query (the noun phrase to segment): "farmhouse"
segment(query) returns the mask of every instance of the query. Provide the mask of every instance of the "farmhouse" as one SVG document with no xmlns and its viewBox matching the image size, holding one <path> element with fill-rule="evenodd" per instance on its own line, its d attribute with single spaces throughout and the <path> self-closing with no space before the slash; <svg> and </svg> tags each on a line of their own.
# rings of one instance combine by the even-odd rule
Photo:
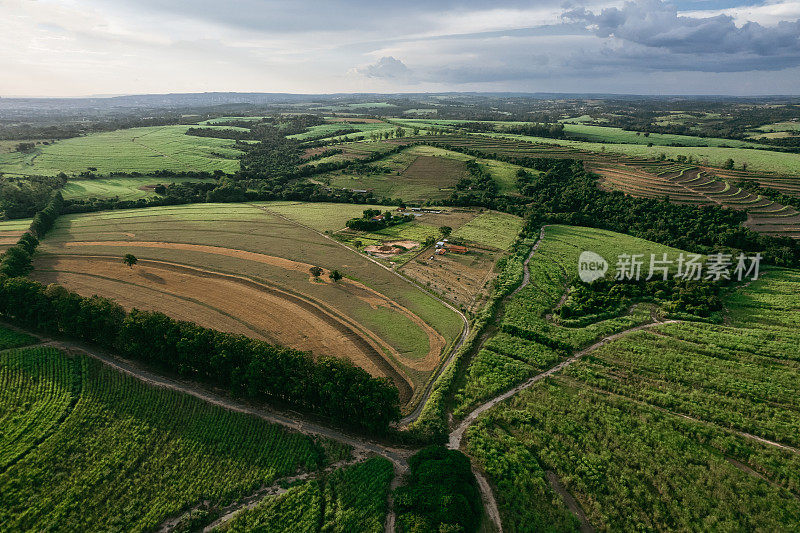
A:
<svg viewBox="0 0 800 533">
<path fill-rule="evenodd" d="M 455 253 L 464 254 L 468 253 L 469 249 L 463 246 L 451 244 L 446 246 L 447 251 Z"/>
</svg>

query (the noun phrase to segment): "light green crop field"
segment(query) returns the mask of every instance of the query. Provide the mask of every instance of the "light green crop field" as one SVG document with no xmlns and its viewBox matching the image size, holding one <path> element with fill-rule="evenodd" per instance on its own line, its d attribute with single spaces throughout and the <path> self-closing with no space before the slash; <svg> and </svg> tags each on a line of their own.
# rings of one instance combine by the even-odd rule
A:
<svg viewBox="0 0 800 533">
<path fill-rule="evenodd" d="M 15 219 L 13 220 L 0 221 L 0 232 L 13 231 L 23 231 L 28 229 L 33 219 Z"/>
<path fill-rule="evenodd" d="M 434 369 L 443 349 L 461 333 L 461 318 L 428 293 L 341 244 L 297 223 L 340 229 L 347 219 L 369 207 L 337 204 L 313 204 L 306 209 L 288 202 L 277 202 L 276 210 L 285 212 L 287 219 L 269 212 L 269 205 L 223 204 L 197 204 L 61 216 L 40 247 L 34 276 L 46 282 L 56 281 L 85 294 L 104 294 L 126 300 L 120 303 L 182 315 L 188 306 L 196 310 L 198 320 L 205 326 L 244 332 L 252 329 L 269 338 L 288 339 L 300 329 L 317 327 L 311 322 L 279 325 L 258 307 L 224 298 L 226 281 L 216 289 L 190 290 L 191 280 L 178 281 L 170 271 L 146 273 L 143 268 L 105 272 L 101 278 L 94 275 L 95 268 L 110 268 L 104 263 L 70 261 L 71 257 L 103 256 L 116 259 L 127 253 L 156 262 L 151 268 L 164 269 L 168 263 L 241 276 L 311 299 L 321 310 L 352 320 L 386 345 L 381 355 L 394 360 L 414 383 L 422 382 Z M 309 274 L 310 264 L 341 271 L 353 282 L 315 282 Z M 312 350 L 331 350 L 328 344 L 315 344 Z M 132 283 L 142 286 L 139 292 L 124 288 Z M 337 351 L 330 355 L 348 356 Z M 197 283 L 211 283 L 199 278 Z"/>
<path fill-rule="evenodd" d="M 258 116 L 227 116 L 225 117 L 219 117 L 214 119 L 210 119 L 199 123 L 199 124 L 204 126 L 209 125 L 214 125 L 222 122 L 235 121 L 239 121 L 256 122 L 266 117 Z M 227 129 L 231 127 L 226 126 Z"/>
<path fill-rule="evenodd" d="M 800 305 L 800 295 L 796 289 L 800 274 L 796 271 L 772 270 L 725 299 L 731 323 L 720 325 L 684 322 L 631 333 L 604 345 L 571 366 L 494 408 L 467 432 L 467 448 L 497 485 L 497 497 L 504 525 L 510 529 L 576 530 L 577 521 L 551 487 L 556 478 L 576 501 L 596 530 L 621 531 L 646 530 L 686 530 L 698 528 L 737 530 L 795 530 L 800 528 L 800 459 L 793 449 L 800 445 L 800 404 L 796 392 L 800 374 L 796 347 L 800 339 L 796 326 Z"/>
<path fill-rule="evenodd" d="M 137 531 L 158 530 L 160 523 L 198 505 L 217 510 L 299 471 L 313 472 L 351 455 L 348 447 L 328 440 L 317 441 L 305 435 L 290 432 L 256 417 L 233 412 L 170 389 L 148 385 L 84 355 L 68 355 L 50 347 L 0 351 L 0 418 L 4 427 L 0 437 L 0 489 L 3 495 L 0 518 L 4 530 Z"/>
<path fill-rule="evenodd" d="M 601 143 L 562 140 L 528 136 L 501 134 L 488 134 L 489 136 L 522 140 L 545 144 L 564 146 L 595 152 L 617 153 L 631 156 L 656 159 L 663 153 L 667 158 L 674 159 L 680 155 L 693 157 L 703 164 L 722 167 L 728 159 L 732 159 L 737 167 L 746 162 L 749 170 L 757 170 L 787 174 L 800 174 L 800 154 L 778 152 L 766 150 L 739 148 L 711 147 L 691 147 L 657 146 L 649 147 L 645 145 Z"/>
<path fill-rule="evenodd" d="M 396 126 L 386 123 L 355 123 L 337 122 L 313 126 L 303 133 L 287 136 L 291 139 L 302 140 L 323 135 L 335 136 L 334 133 L 340 130 L 347 129 L 355 129 L 365 133 L 368 137 L 370 133 L 396 130 Z"/>
<path fill-rule="evenodd" d="M 386 210 L 391 208 L 379 205 L 320 203 L 299 202 L 291 201 L 276 201 L 272 202 L 257 202 L 252 205 L 264 207 L 273 212 L 321 232 L 332 232 L 345 228 L 347 220 L 362 216 L 364 210 L 371 209 Z"/>
<path fill-rule="evenodd" d="M 184 134 L 190 126 L 162 126 L 156 127 L 133 128 L 93 134 L 59 141 L 47 146 L 38 145 L 33 152 L 24 154 L 12 153 L 0 153 L 0 171 L 16 175 L 54 175 L 63 172 L 69 175 L 85 172 L 90 168 L 96 168 L 95 174 L 102 175 L 117 172 L 135 172 L 146 173 L 161 170 L 184 171 L 209 171 L 220 170 L 231 173 L 239 169 L 239 151 L 234 148 L 234 140 L 199 137 Z"/>
<path fill-rule="evenodd" d="M 785 122 L 781 122 L 762 126 L 756 129 L 760 131 L 769 132 L 796 132 L 800 131 L 800 122 L 794 121 L 789 121 Z"/>
<path fill-rule="evenodd" d="M 78 179 L 69 180 L 61 192 L 65 199 L 108 198 L 118 197 L 122 200 L 134 200 L 157 195 L 151 186 L 163 184 L 190 182 L 195 183 L 214 183 L 216 179 L 182 178 L 140 177 L 122 177 L 118 178 Z"/>
<path fill-rule="evenodd" d="M 646 136 L 643 132 L 638 135 L 633 131 L 627 131 L 620 128 L 574 124 L 567 124 L 564 131 L 569 135 L 579 135 L 588 141 L 625 144 L 647 144 L 652 143 L 659 146 L 667 146 L 673 144 L 681 144 L 687 146 L 724 146 L 736 148 L 759 146 L 754 143 L 744 141 L 720 138 L 708 138 L 684 135 L 652 133 Z"/>
<path fill-rule="evenodd" d="M 483 245 L 503 250 L 508 249 L 513 243 L 523 226 L 522 218 L 505 213 L 495 212 L 487 212 L 479 215 L 455 231 L 452 236 Z"/>
<path fill-rule="evenodd" d="M 564 140 L 530 136 L 498 133 L 479 134 L 483 136 L 515 139 L 538 143 L 569 147 L 595 152 L 617 153 L 630 156 L 657 159 L 663 153 L 667 158 L 674 159 L 680 155 L 693 157 L 703 164 L 722 167 L 728 159 L 732 159 L 737 167 L 746 162 L 748 169 L 796 175 L 800 174 L 800 154 L 788 153 L 760 149 L 740 148 L 729 148 L 720 145 L 732 146 L 736 144 L 753 145 L 754 143 L 724 139 L 710 139 L 688 136 L 671 136 L 682 138 L 681 143 L 687 146 L 646 146 L 650 142 L 656 142 L 642 136 L 638 138 L 634 132 L 622 132 L 630 135 L 642 144 L 627 144 L 616 142 L 597 142 Z M 402 119 L 402 124 L 409 126 L 416 125 L 423 128 L 425 124 L 448 126 L 456 125 L 462 121 L 422 119 Z M 614 130 L 614 128 L 594 126 L 572 125 L 567 128 L 578 128 L 585 131 Z M 702 144 L 718 144 L 721 146 L 688 146 L 691 143 Z M 497 124 L 522 124 L 510 122 Z M 669 144 L 675 141 L 664 141 Z M 664 138 L 670 139 L 671 135 Z"/>
<path fill-rule="evenodd" d="M 547 368 L 568 354 L 539 343 L 531 338 L 547 338 L 559 341 L 577 350 L 609 335 L 651 320 L 649 309 L 644 306 L 637 307 L 631 314 L 599 320 L 584 327 L 563 327 L 544 318 L 556 306 L 578 270 L 578 258 L 583 251 L 592 251 L 604 257 L 609 266 L 606 277 L 613 277 L 616 271 L 617 256 L 623 253 L 644 255 L 643 278 L 648 275 L 650 254 L 667 254 L 668 259 L 676 260 L 680 250 L 626 235 L 598 229 L 555 225 L 545 228 L 545 237 L 529 263 L 530 284 L 512 297 L 506 304 L 499 328 L 510 330 L 509 334 L 501 333 L 491 339 L 470 365 L 461 388 L 456 395 L 457 405 L 454 413 L 458 416 L 464 415 L 481 400 L 488 398 Z"/>
</svg>

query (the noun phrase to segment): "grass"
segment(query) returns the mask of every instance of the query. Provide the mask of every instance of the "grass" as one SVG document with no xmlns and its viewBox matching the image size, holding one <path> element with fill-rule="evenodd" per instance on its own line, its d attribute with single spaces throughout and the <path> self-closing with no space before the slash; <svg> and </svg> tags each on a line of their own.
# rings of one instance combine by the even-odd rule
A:
<svg viewBox="0 0 800 533">
<path fill-rule="evenodd" d="M 331 232 L 339 230 L 345 227 L 347 220 L 362 216 L 364 209 L 376 209 L 385 210 L 386 206 L 375 205 L 320 203 L 316 203 L 285 201 L 276 202 L 259 202 L 254 204 L 265 208 L 321 232 Z"/>
<path fill-rule="evenodd" d="M 792 530 L 800 528 L 800 503 L 796 496 L 800 487 L 800 460 L 795 454 L 750 438 L 746 434 L 798 447 L 800 431 L 796 387 L 798 381 L 797 330 L 800 296 L 796 290 L 800 272 L 773 269 L 761 278 L 726 298 L 730 321 L 727 325 L 688 323 L 662 325 L 653 330 L 636 332 L 605 345 L 563 371 L 501 404 L 468 431 L 468 449 L 497 484 L 497 496 L 503 519 L 510 529 L 548 524 L 548 528 L 561 531 L 575 530 L 576 522 L 548 481 L 554 473 L 587 515 L 596 530 L 685 529 L 702 528 Z"/>
<path fill-rule="evenodd" d="M 391 173 L 353 174 L 339 171 L 330 173 L 317 178 L 335 187 L 372 190 L 375 195 L 401 199 L 411 202 L 421 202 L 446 198 L 451 195 L 458 180 L 466 174 L 466 169 L 457 163 L 469 161 L 476 161 L 488 170 L 498 185 L 498 189 L 501 194 L 516 194 L 517 172 L 523 167 L 491 159 L 477 158 L 464 154 L 436 147 L 420 145 L 412 147 L 378 161 L 376 165 L 391 169 Z M 345 146 L 366 150 L 377 143 L 363 142 Z M 331 161 L 342 160 L 341 156 L 331 156 Z M 535 174 L 536 170 L 524 169 Z"/>
<path fill-rule="evenodd" d="M 188 395 L 145 384 L 83 355 L 69 356 L 52 348 L 10 350 L 0 354 L 0 416 L 3 420 L 0 484 L 4 499 L 0 515 L 5 530 L 154 530 L 164 521 L 208 500 L 211 507 L 223 506 L 298 470 L 313 471 L 350 454 L 346 448 L 331 442 L 329 449 L 335 454 L 329 457 L 321 445 L 305 435 L 292 433 L 252 416 L 228 411 Z"/>
<path fill-rule="evenodd" d="M 68 181 L 62 192 L 65 199 L 109 198 L 117 197 L 122 200 L 134 200 L 153 196 L 156 194 L 152 188 L 142 189 L 157 184 L 164 184 L 190 182 L 194 183 L 207 182 L 215 182 L 215 179 L 177 178 L 143 177 L 121 177 L 119 178 L 73 179 Z"/>
<path fill-rule="evenodd" d="M 505 250 L 511 246 L 522 228 L 523 222 L 521 218 L 516 216 L 498 212 L 487 212 L 481 214 L 454 232 L 453 236 L 482 245 Z"/>
<path fill-rule="evenodd" d="M 89 134 L 85 136 L 58 141 L 48 146 L 38 146 L 33 152 L 26 154 L 0 153 L 0 172 L 19 175 L 55 175 L 61 172 L 71 175 L 76 175 L 95 167 L 97 175 L 106 175 L 116 172 L 135 172 L 146 173 L 160 170 L 183 171 L 207 171 L 220 170 L 231 173 L 239 169 L 239 151 L 233 148 L 235 141 L 185 135 L 186 130 L 191 126 L 163 126 L 125 129 L 108 132 Z"/>
<path fill-rule="evenodd" d="M 738 168 L 745 162 L 750 170 L 757 170 L 787 174 L 800 174 L 800 154 L 787 153 L 765 150 L 741 148 L 709 147 L 691 147 L 657 146 L 649 147 L 645 145 L 606 143 L 561 140 L 527 136 L 502 134 L 489 134 L 491 136 L 508 138 L 562 146 L 594 152 L 618 153 L 630 156 L 657 159 L 662 153 L 671 160 L 680 155 L 691 156 L 707 165 L 722 167 L 728 159 L 732 159 Z"/>
</svg>

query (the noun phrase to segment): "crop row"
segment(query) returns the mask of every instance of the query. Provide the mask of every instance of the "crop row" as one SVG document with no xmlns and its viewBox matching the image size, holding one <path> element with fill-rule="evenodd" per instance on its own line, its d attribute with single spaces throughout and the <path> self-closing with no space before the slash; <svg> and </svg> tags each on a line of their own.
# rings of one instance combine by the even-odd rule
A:
<svg viewBox="0 0 800 533">
<path fill-rule="evenodd" d="M 146 530 L 206 499 L 220 506 L 249 494 L 273 480 L 304 470 L 316 470 L 330 461 L 322 446 L 304 435 L 293 434 L 257 418 L 222 409 L 185 394 L 150 386 L 83 356 L 71 358 L 51 348 L 20 349 L 4 355 L 0 404 L 22 428 L 32 424 L 48 433 L 0 475 L 0 491 L 3 495 L 0 522 L 10 530 L 66 529 L 71 530 Z M 331 447 L 338 456 L 347 450 Z M 4 431 L 3 441 L 15 435 Z M 76 373 L 80 376 L 78 389 L 74 382 Z M 23 400 L 35 394 L 36 402 Z"/>
</svg>

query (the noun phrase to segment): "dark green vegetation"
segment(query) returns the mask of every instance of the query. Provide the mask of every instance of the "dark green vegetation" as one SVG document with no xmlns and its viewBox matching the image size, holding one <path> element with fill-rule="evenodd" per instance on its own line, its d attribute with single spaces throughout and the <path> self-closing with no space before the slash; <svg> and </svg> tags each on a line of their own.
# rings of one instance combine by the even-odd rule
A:
<svg viewBox="0 0 800 533">
<path fill-rule="evenodd" d="M 208 404 L 191 396 L 148 385 L 87 357 L 70 356 L 51 348 L 0 351 L 0 418 L 3 422 L 0 451 L 0 521 L 6 530 L 140 531 L 155 530 L 161 523 L 207 500 L 212 507 L 224 506 L 297 471 L 314 471 L 350 455 L 345 447 L 289 432 L 261 420 Z"/>
<path fill-rule="evenodd" d="M 32 344 L 35 342 L 35 338 L 26 334 L 2 327 L 0 327 L 0 350 L 16 348 Z"/>
<path fill-rule="evenodd" d="M 598 280 L 590 284 L 585 283 L 576 278 L 572 280 L 567 299 L 555 311 L 563 319 L 577 319 L 592 315 L 595 320 L 599 314 L 621 314 L 633 304 L 644 301 L 656 302 L 669 313 L 680 313 L 705 318 L 712 318 L 717 322 L 721 321 L 722 302 L 721 295 L 722 283 L 709 281 L 665 280 L 614 281 L 608 280 Z"/>
<path fill-rule="evenodd" d="M 281 532 L 285 531 L 302 532 L 347 533 L 356 531 L 368 533 L 379 533 L 383 531 L 386 511 L 386 501 L 393 472 L 391 462 L 381 457 L 375 457 L 365 462 L 337 470 L 331 474 L 293 487 L 283 494 L 265 499 L 253 508 L 239 512 L 228 522 L 218 527 L 215 531 L 236 532 L 261 531 L 266 532 Z"/>
<path fill-rule="evenodd" d="M 395 491 L 395 508 L 397 515 L 397 528 L 400 533 L 451 531 L 461 531 L 468 533 L 475 532 L 480 524 L 482 509 L 482 503 L 479 490 L 468 458 L 459 451 L 433 446 L 422 450 L 410 458 L 406 484 Z"/>
<path fill-rule="evenodd" d="M 41 238 L 50 230 L 58 217 L 63 207 L 63 199 L 60 192 L 53 193 L 49 202 L 42 210 L 36 213 L 27 232 L 23 234 L 15 245 L 7 249 L 0 257 L 0 281 L 4 277 L 25 276 L 32 268 L 32 257 L 35 252 Z"/>
<path fill-rule="evenodd" d="M 390 210 L 383 213 L 376 209 L 368 209 L 363 212 L 363 216 L 359 218 L 353 218 L 347 221 L 346 226 L 351 229 L 359 231 L 376 231 L 414 220 L 414 215 L 393 215 Z"/>
<path fill-rule="evenodd" d="M 56 285 L 47 286 L 22 278 L 0 279 L 0 315 L 24 327 L 93 342 L 126 357 L 143 361 L 161 369 L 227 389 L 236 395 L 254 399 L 266 399 L 299 407 L 341 423 L 358 426 L 377 432 L 385 431 L 389 423 L 400 417 L 398 391 L 388 379 L 371 377 L 367 372 L 342 359 L 322 357 L 315 362 L 310 353 L 275 346 L 239 335 L 229 334 L 174 320 L 159 312 L 127 311 L 112 300 L 97 296 L 86 298 Z"/>
</svg>

